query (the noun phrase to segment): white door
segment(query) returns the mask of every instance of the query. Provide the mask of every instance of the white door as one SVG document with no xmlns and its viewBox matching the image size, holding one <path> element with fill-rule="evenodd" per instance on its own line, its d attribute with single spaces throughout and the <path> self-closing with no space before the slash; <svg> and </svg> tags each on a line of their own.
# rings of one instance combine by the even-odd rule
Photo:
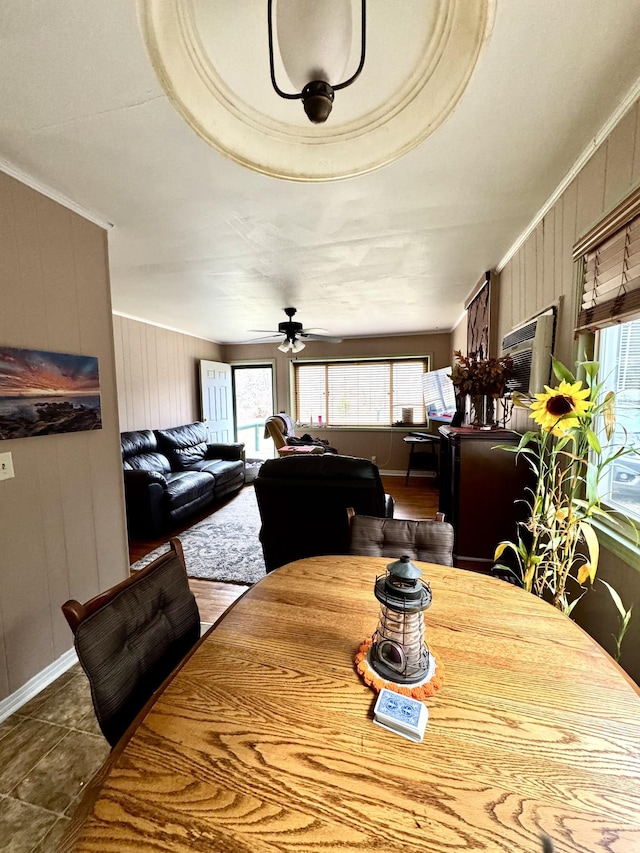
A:
<svg viewBox="0 0 640 853">
<path fill-rule="evenodd" d="M 234 441 L 234 421 L 232 401 L 231 368 L 229 364 L 200 360 L 200 375 L 202 419 L 206 426 L 209 442 L 230 443 Z"/>
</svg>

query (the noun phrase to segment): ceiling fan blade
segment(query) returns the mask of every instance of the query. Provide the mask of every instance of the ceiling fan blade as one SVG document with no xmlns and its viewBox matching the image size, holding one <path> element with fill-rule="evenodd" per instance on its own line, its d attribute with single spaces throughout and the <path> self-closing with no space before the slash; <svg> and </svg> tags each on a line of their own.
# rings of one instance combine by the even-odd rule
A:
<svg viewBox="0 0 640 853">
<path fill-rule="evenodd" d="M 251 329 L 253 330 L 247 330 L 248 332 L 252 332 L 268 334 L 273 335 L 279 335 L 283 333 L 278 330 L 269 330 L 259 329 L 261 330 L 255 329 Z"/>
<path fill-rule="evenodd" d="M 249 339 L 239 343 L 250 343 L 273 342 L 277 342 L 281 340 L 282 336 L 280 333 L 274 333 L 264 337 L 255 338 Z"/>
<path fill-rule="evenodd" d="M 312 341 L 314 340 L 318 341 L 322 341 L 330 343 L 340 343 L 343 339 L 338 337 L 301 332 L 298 336 L 304 339 Z"/>
<path fill-rule="evenodd" d="M 303 328 L 301 331 L 302 334 L 328 334 L 328 330 L 324 328 Z"/>
</svg>

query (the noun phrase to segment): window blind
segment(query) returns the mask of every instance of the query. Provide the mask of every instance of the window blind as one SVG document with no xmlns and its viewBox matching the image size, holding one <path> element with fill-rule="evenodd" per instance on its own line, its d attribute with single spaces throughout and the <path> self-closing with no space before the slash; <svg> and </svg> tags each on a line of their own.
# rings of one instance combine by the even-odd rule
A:
<svg viewBox="0 0 640 853">
<path fill-rule="evenodd" d="M 612 214 L 577 246 L 573 256 L 582 257 L 582 299 L 576 332 L 592 331 L 640 317 L 640 216 L 638 199 L 634 199 L 633 203 L 629 203 L 616 215 Z"/>
<path fill-rule="evenodd" d="M 403 410 L 412 409 L 413 423 L 425 423 L 425 413 L 422 389 L 422 374 L 429 369 L 428 358 L 414 359 L 395 359 L 307 363 L 299 362 L 294 364 L 294 374 L 296 419 L 300 422 L 322 421 L 328 425 L 339 426 L 388 426 L 405 419 Z"/>
</svg>

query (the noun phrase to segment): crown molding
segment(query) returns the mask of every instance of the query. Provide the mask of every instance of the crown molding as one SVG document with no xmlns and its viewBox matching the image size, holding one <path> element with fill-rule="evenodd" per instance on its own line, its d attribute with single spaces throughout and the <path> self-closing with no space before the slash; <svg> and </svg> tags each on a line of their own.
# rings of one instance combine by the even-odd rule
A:
<svg viewBox="0 0 640 853">
<path fill-rule="evenodd" d="M 496 272 L 500 273 L 559 199 L 571 183 L 625 115 L 640 95 L 640 76 L 630 89 L 627 94 L 609 118 L 596 134 L 554 191 L 527 227 L 519 236 L 496 267 Z"/>
<path fill-rule="evenodd" d="M 112 315 L 144 324 L 179 334 L 202 340 L 221 346 L 226 345 L 218 341 L 189 332 L 179 328 L 170 326 L 156 322 L 137 316 L 124 313 L 116 310 L 112 310 Z"/>
<path fill-rule="evenodd" d="M 5 159 L 0 157 L 0 170 L 8 175 L 79 215 L 106 230 L 113 228 L 113 224 L 97 214 L 83 207 L 56 190 L 40 181 Z"/>
</svg>

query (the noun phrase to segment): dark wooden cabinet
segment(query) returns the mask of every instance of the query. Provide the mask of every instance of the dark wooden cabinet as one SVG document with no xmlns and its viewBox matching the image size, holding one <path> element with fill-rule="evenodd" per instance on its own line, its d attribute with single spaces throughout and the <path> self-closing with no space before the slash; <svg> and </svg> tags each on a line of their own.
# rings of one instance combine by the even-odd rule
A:
<svg viewBox="0 0 640 853">
<path fill-rule="evenodd" d="M 517 446 L 521 435 L 509 430 L 484 431 L 463 427 L 441 426 L 439 430 L 440 438 L 440 491 L 439 508 L 455 529 L 454 565 L 464 568 L 489 571 L 493 563 L 493 556 L 497 544 L 504 539 L 514 540 L 517 532 L 517 522 L 526 518 L 529 512 L 528 507 L 523 501 L 531 496 L 526 491 L 527 485 L 531 485 L 532 475 L 524 458 L 517 459 L 515 454 L 496 448 L 497 444 Z"/>
</svg>

